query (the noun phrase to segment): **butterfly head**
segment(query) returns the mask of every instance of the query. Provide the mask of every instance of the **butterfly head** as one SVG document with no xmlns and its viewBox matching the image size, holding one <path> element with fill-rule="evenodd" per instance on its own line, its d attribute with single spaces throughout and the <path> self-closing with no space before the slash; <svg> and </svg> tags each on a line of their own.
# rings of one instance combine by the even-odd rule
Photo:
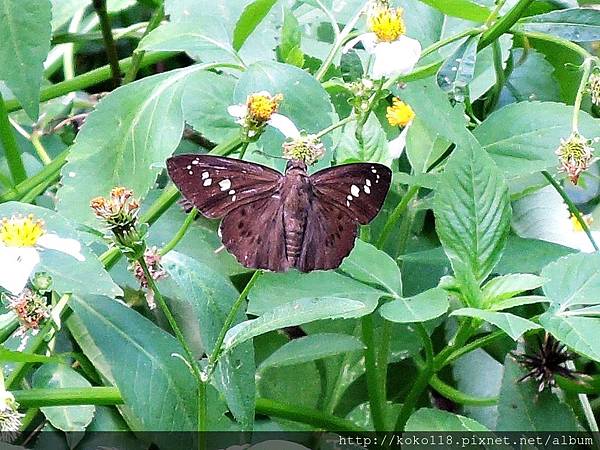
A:
<svg viewBox="0 0 600 450">
<path fill-rule="evenodd" d="M 286 174 L 290 174 L 299 173 L 305 174 L 307 170 L 307 166 L 306 163 L 300 160 L 296 159 L 289 159 L 286 166 Z"/>
</svg>

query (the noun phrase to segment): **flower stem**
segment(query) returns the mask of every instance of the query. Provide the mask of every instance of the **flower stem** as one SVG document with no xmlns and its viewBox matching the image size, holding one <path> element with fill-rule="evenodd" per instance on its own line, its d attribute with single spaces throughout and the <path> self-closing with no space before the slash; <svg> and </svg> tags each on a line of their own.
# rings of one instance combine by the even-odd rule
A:
<svg viewBox="0 0 600 450">
<path fill-rule="evenodd" d="M 342 127 L 350 122 L 356 118 L 353 116 L 349 116 L 333 124 L 317 133 L 315 136 L 318 139 L 322 138 L 325 135 L 333 131 L 338 128 Z"/>
<path fill-rule="evenodd" d="M 366 347 L 365 354 L 366 377 L 370 408 L 372 418 L 375 431 L 386 431 L 385 418 L 385 399 L 381 397 L 381 392 L 377 367 L 376 348 L 374 334 L 373 313 L 363 317 L 361 321 L 363 342 Z"/>
<path fill-rule="evenodd" d="M 433 389 L 444 397 L 455 403 L 462 405 L 485 406 L 492 406 L 498 404 L 498 397 L 477 397 L 466 394 L 445 383 L 436 376 L 438 375 L 433 375 L 430 379 L 429 384 Z"/>
<path fill-rule="evenodd" d="M 176 247 L 177 245 L 185 235 L 189 227 L 194 220 L 197 216 L 198 210 L 194 207 L 187 216 L 184 222 L 180 228 L 170 242 L 165 245 L 160 251 L 160 255 L 164 256 Z"/>
<path fill-rule="evenodd" d="M 402 214 L 406 209 L 410 202 L 417 194 L 420 188 L 419 186 L 415 185 L 409 188 L 409 189 L 395 208 L 392 213 L 389 217 L 385 224 L 380 236 L 376 244 L 377 249 L 382 249 L 385 244 L 388 237 L 391 232 L 400 218 Z"/>
<path fill-rule="evenodd" d="M 463 345 L 457 348 L 453 348 L 446 352 L 440 352 L 436 357 L 436 370 L 439 370 L 464 355 L 468 353 L 484 346 L 507 335 L 504 331 L 498 330 L 475 340 L 465 345 Z"/>
<path fill-rule="evenodd" d="M 40 131 L 34 130 L 30 136 L 30 141 L 34 147 L 40 159 L 45 166 L 49 165 L 52 161 L 46 150 L 43 145 L 40 139 L 41 135 Z"/>
<path fill-rule="evenodd" d="M 504 5 L 506 2 L 506 0 L 499 0 L 496 5 L 496 6 L 485 22 L 485 27 L 490 27 L 495 21 L 499 15 L 501 9 Z"/>
<path fill-rule="evenodd" d="M 113 35 L 109 16 L 108 15 L 106 0 L 92 0 L 93 6 L 99 19 L 106 53 L 108 59 L 114 86 L 115 87 L 119 86 L 121 79 L 121 70 L 119 64 L 118 54 Z"/>
<path fill-rule="evenodd" d="M 136 49 L 133 54 L 130 67 L 127 71 L 122 84 L 127 84 L 135 80 L 141 64 L 146 52 L 141 50 Z M 155 10 L 142 36 L 142 40 L 146 36 L 153 30 L 158 27 L 164 18 L 164 8 L 161 4 Z"/>
<path fill-rule="evenodd" d="M 0 142 L 3 146 L 7 161 L 14 185 L 23 182 L 27 177 L 25 169 L 17 142 L 12 130 L 9 120 L 7 108 L 1 93 L 0 91 Z"/>
<path fill-rule="evenodd" d="M 23 407 L 40 407 L 53 406 L 76 405 L 113 405 L 122 404 L 123 402 L 119 389 L 115 387 L 104 387 L 70 388 L 53 389 L 49 388 L 32 389 L 12 391 L 16 401 Z"/>
<path fill-rule="evenodd" d="M 503 34 L 509 31 L 512 26 L 518 21 L 525 12 L 533 0 L 519 0 L 512 8 L 483 34 L 478 46 L 479 50 L 488 46 Z"/>
<path fill-rule="evenodd" d="M 559 194 L 563 200 L 567 205 L 570 212 L 575 218 L 586 234 L 595 251 L 600 250 L 593 237 L 588 225 L 583 218 L 580 211 L 574 203 L 569 197 L 560 184 L 553 178 L 551 174 L 546 171 L 542 171 L 542 174 L 554 188 Z"/>
<path fill-rule="evenodd" d="M 434 374 L 434 366 L 433 345 L 429 335 L 423 324 L 419 323 L 412 324 L 423 343 L 426 361 L 425 366 L 419 375 L 405 399 L 403 403 L 394 428 L 395 431 L 403 431 L 408 420 L 417 402 L 429 383 L 431 378 Z"/>
<path fill-rule="evenodd" d="M 240 149 L 239 158 L 241 160 L 243 160 L 246 152 L 249 146 L 249 142 L 243 142 Z"/>
<path fill-rule="evenodd" d="M 581 79 L 574 103 L 573 108 L 572 127 L 572 131 L 579 134 L 578 124 L 579 126 L 579 114 L 581 107 L 583 97 L 588 81 L 591 72 L 592 64 L 592 58 L 586 58 L 582 64 L 583 70 Z"/>
</svg>

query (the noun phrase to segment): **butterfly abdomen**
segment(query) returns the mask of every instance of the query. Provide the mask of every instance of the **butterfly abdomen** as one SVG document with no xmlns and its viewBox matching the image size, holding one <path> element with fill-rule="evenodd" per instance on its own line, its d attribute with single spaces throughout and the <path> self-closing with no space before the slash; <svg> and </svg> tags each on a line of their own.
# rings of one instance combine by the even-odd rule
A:
<svg viewBox="0 0 600 450">
<path fill-rule="evenodd" d="M 282 188 L 282 198 L 284 202 L 284 236 L 287 259 L 290 267 L 294 267 L 301 253 L 307 221 L 307 213 L 310 200 L 310 185 L 305 173 L 287 173 Z"/>
</svg>

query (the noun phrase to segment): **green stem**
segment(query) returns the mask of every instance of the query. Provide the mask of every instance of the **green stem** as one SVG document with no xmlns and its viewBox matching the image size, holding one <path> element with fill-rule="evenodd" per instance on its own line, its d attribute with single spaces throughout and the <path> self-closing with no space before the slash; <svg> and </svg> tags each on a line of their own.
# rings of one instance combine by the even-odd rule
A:
<svg viewBox="0 0 600 450">
<path fill-rule="evenodd" d="M 212 351 L 208 359 L 208 364 L 206 370 L 207 377 L 209 380 L 222 353 L 222 346 L 226 333 L 231 327 L 236 318 L 239 309 L 245 300 L 249 292 L 258 279 L 262 274 L 262 270 L 256 270 L 253 274 L 249 281 L 233 304 L 222 326 Z"/>
<path fill-rule="evenodd" d="M 434 363 L 436 371 L 442 367 L 442 363 L 445 363 L 450 354 L 452 354 L 455 350 L 463 347 L 471 335 L 472 331 L 472 327 L 471 320 L 467 318 L 462 321 L 459 326 L 455 335 L 451 340 L 448 346 L 444 348 L 441 352 L 436 355 Z"/>
<path fill-rule="evenodd" d="M 250 143 L 248 142 L 243 142 L 240 149 L 239 158 L 241 160 L 243 160 L 246 152 L 248 148 Z"/>
<path fill-rule="evenodd" d="M 44 181 L 32 189 L 22 197 L 20 201 L 23 203 L 33 203 L 37 197 L 41 195 L 51 186 L 57 182 L 60 177 L 60 172 L 56 172 L 49 177 Z"/>
<path fill-rule="evenodd" d="M 447 352 L 440 352 L 436 357 L 436 370 L 440 370 L 447 365 L 453 362 L 465 354 L 487 345 L 498 339 L 499 339 L 507 335 L 504 331 L 498 330 L 480 338 L 476 339 L 469 343 L 461 346 L 457 348 L 453 347 Z"/>
<path fill-rule="evenodd" d="M 396 225 L 401 216 L 406 209 L 410 202 L 417 194 L 420 188 L 419 186 L 413 185 L 409 189 L 395 208 L 392 213 L 388 218 L 386 222 L 379 238 L 376 244 L 377 249 L 382 249 L 385 244 L 387 239 L 389 235 Z"/>
<path fill-rule="evenodd" d="M 178 231 L 168 244 L 166 244 L 160 251 L 160 255 L 163 256 L 169 252 L 174 249 L 184 236 L 188 229 L 191 224 L 197 216 L 198 210 L 194 207 L 187 216 L 184 222 Z"/>
<path fill-rule="evenodd" d="M 356 118 L 353 116 L 349 116 L 343 119 L 342 119 L 326 128 L 325 128 L 319 132 L 315 135 L 317 139 L 321 138 L 325 135 L 333 131 L 338 128 L 342 127 L 350 122 Z"/>
<path fill-rule="evenodd" d="M 466 394 L 445 383 L 436 376 L 438 375 L 433 375 L 428 383 L 433 389 L 444 397 L 458 404 L 464 405 L 481 406 L 491 406 L 496 405 L 498 401 L 498 397 L 477 397 Z"/>
<path fill-rule="evenodd" d="M 572 200 L 569 197 L 557 181 L 553 178 L 551 174 L 546 171 L 542 171 L 542 174 L 554 188 L 559 194 L 563 200 L 567 205 L 570 212 L 575 218 L 586 234 L 595 251 L 599 251 L 599 248 L 595 241 L 591 232 L 588 225 L 583 218 L 579 210 Z"/>
<path fill-rule="evenodd" d="M 99 19 L 106 53 L 108 59 L 114 86 L 119 86 L 121 79 L 121 70 L 120 68 L 117 50 L 113 36 L 110 20 L 107 9 L 106 0 L 92 0 L 93 6 Z"/>
<path fill-rule="evenodd" d="M 29 408 L 34 407 L 58 406 L 71 405 L 113 405 L 122 404 L 123 402 L 119 389 L 115 387 L 88 387 L 86 388 L 66 388 L 54 389 L 48 388 L 32 389 L 12 391 L 16 401 L 23 407 Z"/>
<path fill-rule="evenodd" d="M 55 84 L 42 89 L 40 93 L 40 102 L 43 102 L 76 91 L 85 89 L 105 81 L 111 78 L 111 71 L 110 66 L 106 65 L 77 76 L 72 79 Z M 153 52 L 146 55 L 140 65 L 141 68 L 146 67 L 160 61 L 163 61 L 177 54 L 176 52 Z M 6 102 L 6 109 L 10 112 L 22 109 L 17 100 L 10 100 Z M 132 57 L 120 60 L 120 65 L 123 70 L 128 70 L 132 63 Z"/>
<path fill-rule="evenodd" d="M 578 89 L 573 107 L 572 128 L 573 132 L 579 133 L 579 114 L 581 107 L 583 97 L 588 81 L 591 72 L 592 66 L 592 58 L 586 58 L 583 63 L 583 72 Z"/>
<path fill-rule="evenodd" d="M 485 27 L 478 27 L 469 28 L 463 31 L 436 42 L 422 51 L 420 58 L 422 59 L 439 49 L 443 47 L 459 40 L 465 37 L 474 36 L 480 34 L 485 30 Z"/>
<path fill-rule="evenodd" d="M 574 52 L 578 53 L 582 59 L 593 58 L 593 57 L 587 50 L 580 46 L 568 40 L 552 35 L 544 33 L 539 32 L 519 31 L 513 31 L 512 34 L 530 39 L 546 41 L 551 43 L 565 47 Z"/>
<path fill-rule="evenodd" d="M 380 333 L 381 337 L 380 344 L 377 354 L 376 366 L 378 371 L 377 380 L 379 385 L 380 399 L 387 399 L 387 375 L 392 332 L 392 323 L 384 319 Z"/>
<path fill-rule="evenodd" d="M 490 96 L 490 100 L 487 105 L 487 111 L 492 111 L 496 106 L 500 98 L 501 92 L 505 83 L 505 78 L 503 65 L 502 60 L 502 52 L 500 44 L 498 40 L 497 40 L 492 43 L 493 56 L 493 60 L 494 68 L 496 76 L 496 82 Z"/>
<path fill-rule="evenodd" d="M 30 141 L 34 147 L 40 159 L 45 166 L 49 165 L 52 161 L 46 150 L 40 140 L 41 134 L 38 130 L 33 130 L 30 136 Z"/>
<path fill-rule="evenodd" d="M 425 354 L 425 367 L 420 373 L 404 401 L 397 419 L 396 425 L 394 431 L 403 431 L 407 421 L 411 414 L 417 402 L 429 383 L 434 373 L 434 364 L 433 345 L 430 337 L 424 326 L 420 323 L 414 323 L 415 330 L 419 335 L 423 343 Z"/>
<path fill-rule="evenodd" d="M 377 367 L 376 352 L 376 347 L 374 335 L 373 313 L 363 317 L 361 321 L 363 342 L 366 347 L 365 354 L 365 363 L 367 386 L 371 414 L 373 421 L 375 431 L 386 431 L 385 416 L 385 399 L 381 397 L 381 393 Z"/>
<path fill-rule="evenodd" d="M 485 23 L 486 27 L 490 27 L 492 25 L 499 15 L 501 9 L 504 5 L 506 2 L 506 0 L 499 0 L 496 5 L 496 6 L 492 12 L 489 16 Z"/>
<path fill-rule="evenodd" d="M 344 419 L 322 412 L 318 410 L 297 405 L 292 405 L 264 398 L 256 398 L 256 412 L 262 414 L 311 425 L 316 428 L 327 430 L 354 432 L 366 431 L 349 420 Z"/>
<path fill-rule="evenodd" d="M 478 46 L 478 49 L 482 49 L 488 46 L 509 30 L 522 16 L 533 1 L 534 0 L 519 0 L 511 9 L 483 34 Z"/>
<path fill-rule="evenodd" d="M 7 106 L 0 91 L 0 142 L 2 145 L 13 181 L 14 185 L 23 182 L 27 177 L 25 169 L 17 142 L 9 121 Z"/>
<path fill-rule="evenodd" d="M 136 49 L 132 57 L 132 62 L 123 80 L 123 84 L 127 84 L 135 80 L 138 72 L 140 68 L 140 65 L 145 55 L 145 51 L 139 50 Z M 153 30 L 158 27 L 164 18 L 164 9 L 162 5 L 161 5 L 156 8 L 153 14 L 144 33 L 143 34 L 142 39 L 146 36 Z"/>
</svg>

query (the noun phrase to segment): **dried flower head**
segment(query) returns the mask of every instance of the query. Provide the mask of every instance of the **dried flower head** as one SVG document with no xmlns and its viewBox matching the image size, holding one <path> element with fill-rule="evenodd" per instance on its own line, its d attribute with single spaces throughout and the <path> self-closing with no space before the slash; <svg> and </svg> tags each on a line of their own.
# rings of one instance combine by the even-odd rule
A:
<svg viewBox="0 0 600 450">
<path fill-rule="evenodd" d="M 19 405 L 15 400 L 13 395 L 5 390 L 0 393 L 0 440 L 8 442 L 12 442 L 18 437 L 18 433 L 21 427 L 24 414 L 19 413 L 18 410 Z"/>
<path fill-rule="evenodd" d="M 407 104 L 402 101 L 398 98 L 394 97 L 392 106 L 387 107 L 387 112 L 386 116 L 390 125 L 393 126 L 399 126 L 403 127 L 409 124 L 414 118 L 415 114 L 412 108 Z"/>
<path fill-rule="evenodd" d="M 35 334 L 50 315 L 51 308 L 48 304 L 46 297 L 26 287 L 21 294 L 16 296 L 10 296 L 8 306 L 14 311 L 18 318 L 21 328 L 21 334 L 29 330 L 33 330 Z"/>
<path fill-rule="evenodd" d="M 325 151 L 324 145 L 320 141 L 315 135 L 309 135 L 303 134 L 295 139 L 287 141 L 283 145 L 283 153 L 286 158 L 298 160 L 302 161 L 308 165 L 312 165 L 324 155 Z"/>
<path fill-rule="evenodd" d="M 161 265 L 161 256 L 156 246 L 146 249 L 144 253 L 144 260 L 146 263 L 149 272 L 153 280 L 156 281 L 167 277 L 167 273 Z M 156 305 L 154 301 L 153 289 L 148 289 L 148 280 L 141 265 L 136 261 L 133 266 L 133 271 L 141 286 L 146 292 L 146 297 L 148 305 L 150 309 L 155 309 Z"/>
<path fill-rule="evenodd" d="M 573 184 L 577 184 L 580 174 L 589 168 L 594 159 L 592 154 L 593 148 L 591 145 L 591 141 L 582 136 L 574 130 L 567 140 L 561 139 L 561 143 L 556 152 L 559 158 L 560 165 L 559 170 L 566 172 Z"/>
<path fill-rule="evenodd" d="M 595 72 L 588 78 L 588 89 L 590 93 L 591 99 L 594 105 L 600 106 L 600 72 Z"/>
<path fill-rule="evenodd" d="M 543 391 L 546 387 L 550 388 L 556 385 L 555 375 L 559 375 L 567 378 L 575 379 L 576 372 L 569 369 L 565 364 L 573 358 L 563 345 L 549 334 L 546 334 L 543 343 L 537 335 L 537 349 L 533 354 L 521 353 L 511 353 L 517 362 L 529 371 L 517 381 L 522 382 L 532 379 L 539 383 L 538 388 L 539 392 Z"/>
<path fill-rule="evenodd" d="M 406 33 L 406 29 L 404 21 L 402 17 L 403 13 L 403 8 L 391 8 L 387 5 L 383 4 L 373 8 L 369 16 L 368 23 L 370 31 L 376 35 L 379 42 L 392 42 L 397 40 Z"/>
<path fill-rule="evenodd" d="M 109 198 L 97 197 L 90 202 L 90 206 L 97 217 L 105 221 L 111 230 L 118 232 L 126 232 L 135 225 L 139 208 L 139 202 L 133 198 L 133 192 L 123 187 L 116 187 L 111 190 Z"/>
</svg>

